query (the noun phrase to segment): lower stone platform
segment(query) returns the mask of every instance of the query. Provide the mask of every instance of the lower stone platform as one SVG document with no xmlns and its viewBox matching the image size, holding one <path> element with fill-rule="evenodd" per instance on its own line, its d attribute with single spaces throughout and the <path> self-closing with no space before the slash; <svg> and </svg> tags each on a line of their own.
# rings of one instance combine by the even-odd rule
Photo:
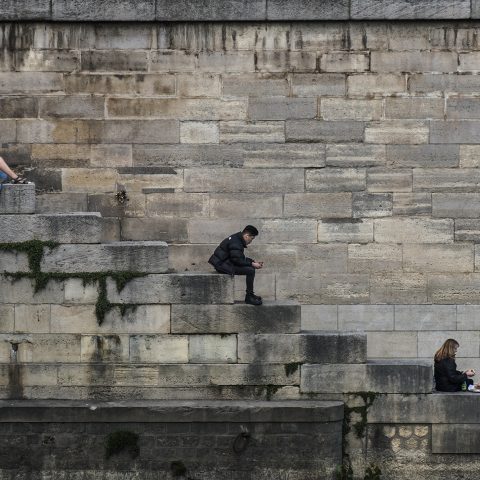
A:
<svg viewBox="0 0 480 480">
<path fill-rule="evenodd" d="M 145 402 L 89 402 L 53 401 L 0 401 L 0 479 L 26 478 L 31 479 L 49 478 L 76 479 L 127 479 L 191 478 L 197 480 L 235 480 L 300 479 L 304 480 L 333 479 L 336 467 L 342 463 L 342 434 L 343 404 L 339 402 L 288 401 L 256 402 L 197 401 Z"/>
</svg>

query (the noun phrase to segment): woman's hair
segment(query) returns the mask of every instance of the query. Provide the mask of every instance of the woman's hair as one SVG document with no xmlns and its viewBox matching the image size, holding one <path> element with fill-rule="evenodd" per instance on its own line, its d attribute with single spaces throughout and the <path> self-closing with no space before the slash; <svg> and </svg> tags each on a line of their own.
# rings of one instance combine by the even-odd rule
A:
<svg viewBox="0 0 480 480">
<path fill-rule="evenodd" d="M 446 358 L 454 358 L 459 344 L 455 339 L 451 339 L 451 338 L 446 340 L 442 346 L 438 349 L 434 356 L 434 360 L 437 362 L 445 359 Z"/>
</svg>

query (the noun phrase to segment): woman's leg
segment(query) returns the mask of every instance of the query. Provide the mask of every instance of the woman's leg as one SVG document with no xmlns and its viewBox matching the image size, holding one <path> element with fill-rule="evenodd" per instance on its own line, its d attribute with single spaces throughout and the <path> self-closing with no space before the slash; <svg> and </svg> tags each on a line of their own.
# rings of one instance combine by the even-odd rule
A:
<svg viewBox="0 0 480 480">
<path fill-rule="evenodd" d="M 2 157 L 0 157 L 0 170 L 7 174 L 8 176 L 14 180 L 18 178 L 18 175 L 13 172 L 9 167 Z"/>
</svg>

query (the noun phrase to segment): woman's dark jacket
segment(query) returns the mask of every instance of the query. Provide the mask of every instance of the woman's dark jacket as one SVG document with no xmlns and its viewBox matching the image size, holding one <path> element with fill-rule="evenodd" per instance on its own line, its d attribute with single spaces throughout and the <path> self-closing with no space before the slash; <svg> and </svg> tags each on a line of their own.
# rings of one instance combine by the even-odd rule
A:
<svg viewBox="0 0 480 480">
<path fill-rule="evenodd" d="M 209 262 L 218 271 L 222 273 L 232 274 L 233 276 L 235 266 L 240 267 L 246 267 L 251 266 L 253 260 L 244 255 L 244 249 L 246 245 L 241 232 L 238 232 L 223 240 L 215 250 L 212 256 L 210 257 Z"/>
<path fill-rule="evenodd" d="M 456 369 L 456 363 L 454 359 L 448 357 L 435 363 L 434 368 L 434 373 L 436 390 L 449 392 L 460 391 L 463 382 L 467 382 L 468 378 L 466 374 L 461 372 Z"/>
</svg>

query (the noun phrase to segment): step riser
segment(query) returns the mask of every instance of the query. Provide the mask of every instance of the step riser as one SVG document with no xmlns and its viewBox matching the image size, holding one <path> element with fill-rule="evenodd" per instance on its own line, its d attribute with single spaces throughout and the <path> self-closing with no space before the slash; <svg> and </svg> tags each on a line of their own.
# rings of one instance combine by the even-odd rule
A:
<svg viewBox="0 0 480 480">
<path fill-rule="evenodd" d="M 3 184 L 0 189 L 0 215 L 9 214 L 31 214 L 35 213 L 35 207 L 36 203 L 35 198 L 35 184 L 17 185 Z"/>
</svg>

